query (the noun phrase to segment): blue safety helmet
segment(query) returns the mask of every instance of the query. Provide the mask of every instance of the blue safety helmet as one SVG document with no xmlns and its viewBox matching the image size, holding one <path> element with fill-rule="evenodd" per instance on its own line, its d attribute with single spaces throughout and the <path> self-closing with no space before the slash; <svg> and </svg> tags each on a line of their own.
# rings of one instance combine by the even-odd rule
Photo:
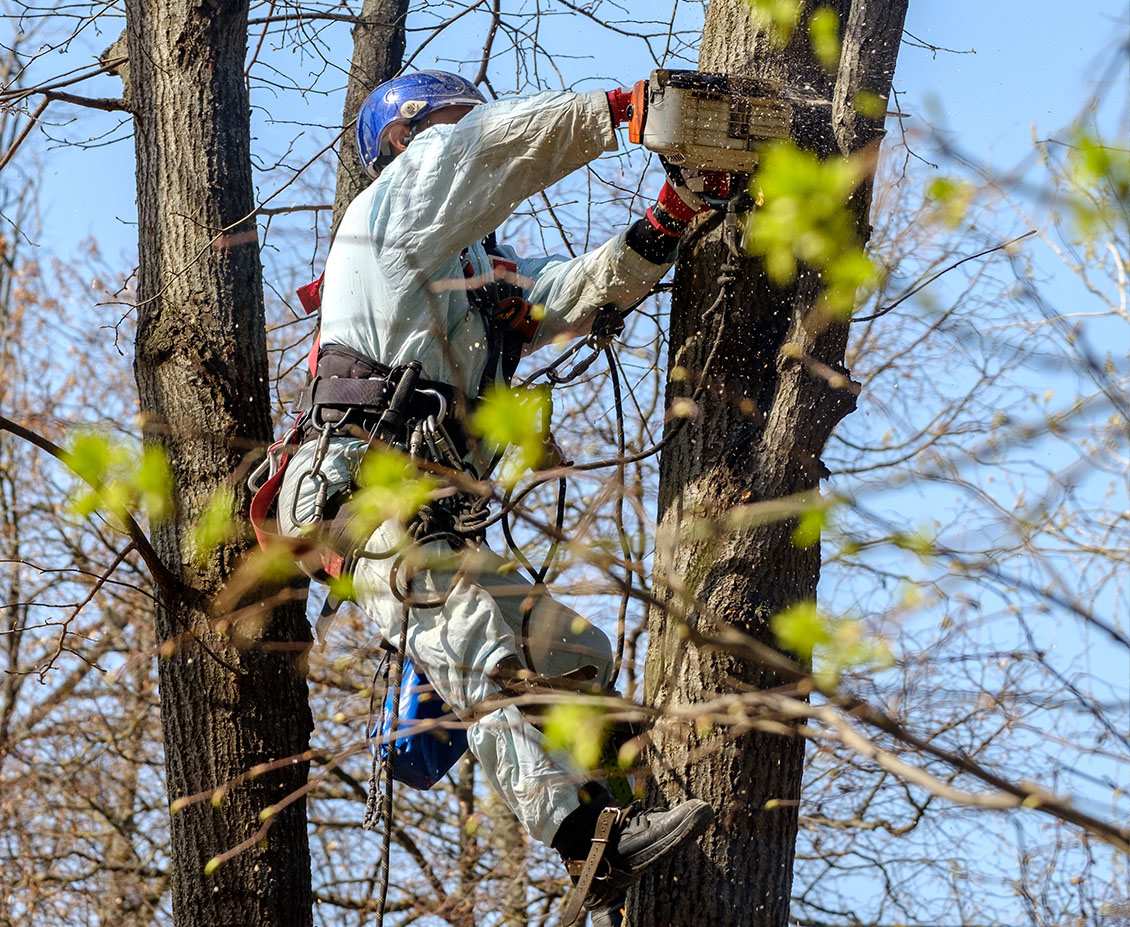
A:
<svg viewBox="0 0 1130 927">
<path fill-rule="evenodd" d="M 440 71 L 425 70 L 400 76 L 381 84 L 370 93 L 361 106 L 356 123 L 356 136 L 360 158 L 367 172 L 374 177 L 393 157 L 387 138 L 387 129 L 396 122 L 416 123 L 437 110 L 454 105 L 478 105 L 486 101 L 474 84 L 459 75 Z"/>
</svg>

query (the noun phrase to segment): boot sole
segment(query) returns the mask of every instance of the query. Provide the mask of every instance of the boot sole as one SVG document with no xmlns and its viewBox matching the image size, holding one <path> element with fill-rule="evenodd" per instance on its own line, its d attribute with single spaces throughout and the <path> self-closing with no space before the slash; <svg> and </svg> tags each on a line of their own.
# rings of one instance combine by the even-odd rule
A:
<svg viewBox="0 0 1130 927">
<path fill-rule="evenodd" d="M 696 839 L 703 834 L 715 818 L 709 803 L 696 799 L 697 806 L 683 821 L 660 842 L 652 847 L 646 852 L 623 858 L 619 861 L 634 876 L 656 863 L 688 840 Z"/>
</svg>

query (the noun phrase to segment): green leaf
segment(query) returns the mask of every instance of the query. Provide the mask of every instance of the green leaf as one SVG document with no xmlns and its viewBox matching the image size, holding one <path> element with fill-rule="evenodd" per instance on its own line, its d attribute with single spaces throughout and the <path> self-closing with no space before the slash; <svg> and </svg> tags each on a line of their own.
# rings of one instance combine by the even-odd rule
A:
<svg viewBox="0 0 1130 927">
<path fill-rule="evenodd" d="M 198 559 L 203 557 L 234 536 L 236 531 L 235 515 L 235 499 L 230 487 L 224 486 L 214 492 L 201 515 L 196 521 L 192 530 L 192 542 L 195 554 Z"/>
<path fill-rule="evenodd" d="M 85 434 L 76 437 L 64 453 L 63 460 L 85 485 L 76 488 L 70 506 L 78 514 L 85 517 L 97 511 L 103 511 L 111 521 L 121 522 L 132 509 L 142 508 L 154 523 L 168 516 L 172 507 L 172 477 L 167 458 L 162 448 L 154 445 L 146 446 L 139 456 L 129 445 L 117 443 L 101 435 Z"/>
<path fill-rule="evenodd" d="M 841 52 L 841 46 L 839 32 L 839 18 L 836 12 L 829 7 L 818 7 L 809 19 L 809 36 L 814 54 L 826 70 L 833 73 L 837 70 Z"/>
<path fill-rule="evenodd" d="M 759 20 L 769 29 L 772 41 L 779 46 L 787 45 L 796 25 L 800 9 L 800 0 L 748 0 L 754 17 Z"/>
<path fill-rule="evenodd" d="M 831 641 L 831 631 L 828 618 L 817 609 L 815 602 L 808 601 L 796 604 L 774 616 L 771 620 L 771 627 L 781 646 L 805 660 L 810 660 L 816 647 Z"/>
<path fill-rule="evenodd" d="M 240 569 L 264 584 L 283 583 L 298 575 L 300 571 L 292 549 L 288 544 L 272 544 L 266 548 L 254 547 L 244 561 Z"/>
<path fill-rule="evenodd" d="M 865 252 L 857 248 L 850 248 L 843 251 L 827 264 L 823 273 L 825 288 L 823 296 L 824 306 L 831 314 L 845 320 L 849 317 L 854 306 L 878 285 L 880 275 L 878 267 Z"/>
<path fill-rule="evenodd" d="M 513 483 L 525 470 L 537 467 L 542 460 L 548 439 L 552 407 L 549 390 L 543 387 L 528 389 L 512 389 L 501 386 L 491 388 L 480 403 L 471 420 L 471 429 L 498 450 L 512 445 L 516 450 L 516 459 L 512 461 L 503 477 L 506 482 Z"/>
<path fill-rule="evenodd" d="M 975 192 L 973 185 L 967 182 L 944 177 L 937 177 L 927 187 L 926 196 L 936 204 L 936 215 L 948 228 L 955 229 L 961 225 L 967 213 Z"/>
<path fill-rule="evenodd" d="M 861 177 L 857 163 L 841 158 L 822 160 L 814 154 L 800 149 L 790 142 L 778 142 L 766 148 L 756 180 L 757 198 L 762 205 L 748 214 L 745 241 L 748 252 L 763 258 L 768 276 L 778 286 L 788 285 L 795 279 L 800 263 L 821 271 L 825 287 L 823 294 L 824 306 L 836 314 L 846 315 L 854 305 L 859 287 L 875 282 L 879 272 L 859 244 L 854 216 L 847 203 Z"/>
<path fill-rule="evenodd" d="M 407 455 L 390 448 L 382 448 L 369 452 L 363 460 L 357 478 L 359 488 L 352 496 L 350 506 L 355 515 L 351 530 L 358 539 L 367 538 L 375 528 L 387 520 L 394 519 L 405 522 L 412 518 L 429 500 L 438 483 L 418 470 Z"/>
<path fill-rule="evenodd" d="M 925 560 L 937 555 L 937 551 L 933 540 L 923 531 L 911 533 L 897 533 L 891 536 L 891 541 L 895 546 L 914 553 Z"/>
<path fill-rule="evenodd" d="M 600 764 L 606 732 L 606 724 L 603 710 L 598 707 L 570 701 L 552 706 L 545 718 L 544 732 L 547 745 L 550 749 L 568 752 L 579 767 L 586 770 L 595 768 Z"/>
<path fill-rule="evenodd" d="M 800 548 L 808 548 L 818 543 L 827 521 L 827 511 L 825 507 L 821 506 L 810 509 L 802 514 L 794 531 L 792 537 L 794 545 Z"/>
<path fill-rule="evenodd" d="M 873 92 L 866 90 L 860 90 L 853 101 L 857 113 L 867 118 L 876 120 L 885 117 L 887 105 L 886 100 Z"/>
<path fill-rule="evenodd" d="M 344 601 L 354 601 L 355 597 L 355 582 L 352 574 L 344 574 L 338 577 L 331 577 L 328 584 L 331 593 L 337 600 Z"/>
<path fill-rule="evenodd" d="M 881 668 L 893 664 L 893 657 L 887 644 L 880 639 L 868 637 L 861 622 L 854 619 L 832 619 L 820 612 L 813 601 L 800 602 L 771 618 L 771 626 L 782 648 L 790 651 L 806 661 L 812 661 L 817 664 L 814 676 L 818 684 L 825 689 L 833 689 L 844 669 L 866 666 Z"/>
<path fill-rule="evenodd" d="M 1110 145 L 1090 132 L 1078 131 L 1068 157 L 1068 178 L 1076 190 L 1070 201 L 1076 224 L 1085 238 L 1092 238 L 1102 225 L 1116 223 L 1130 208 L 1130 153 L 1124 145 Z"/>
<path fill-rule="evenodd" d="M 115 461 L 115 453 L 110 441 L 102 436 L 86 434 L 76 437 L 64 454 L 64 462 L 78 476 L 93 487 L 100 487 L 106 481 Z"/>
<path fill-rule="evenodd" d="M 139 495 L 141 504 L 152 522 L 158 522 L 168 517 L 172 510 L 172 474 L 165 448 L 155 445 L 148 445 L 143 450 L 142 457 L 133 481 Z"/>
</svg>

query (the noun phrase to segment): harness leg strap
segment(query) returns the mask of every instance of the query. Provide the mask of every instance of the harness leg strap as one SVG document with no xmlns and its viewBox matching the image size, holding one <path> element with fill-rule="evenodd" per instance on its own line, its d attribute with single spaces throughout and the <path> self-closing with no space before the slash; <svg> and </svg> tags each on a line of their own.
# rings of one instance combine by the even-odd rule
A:
<svg viewBox="0 0 1130 927">
<path fill-rule="evenodd" d="M 611 807 L 603 809 L 598 817 L 589 852 L 583 861 L 576 860 L 567 862 L 567 870 L 576 880 L 572 889 L 566 898 L 562 919 L 562 927 L 573 927 L 583 914 L 583 905 L 605 859 L 605 855 L 615 826 L 620 819 L 623 809 Z M 611 874 L 611 866 L 607 865 L 608 873 Z"/>
</svg>

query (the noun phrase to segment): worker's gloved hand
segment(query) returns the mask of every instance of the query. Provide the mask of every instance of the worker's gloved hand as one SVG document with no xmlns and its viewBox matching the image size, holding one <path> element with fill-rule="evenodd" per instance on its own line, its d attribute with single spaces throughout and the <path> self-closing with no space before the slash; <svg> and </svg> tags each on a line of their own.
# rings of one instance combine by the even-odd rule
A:
<svg viewBox="0 0 1130 927">
<path fill-rule="evenodd" d="M 647 81 L 640 81 L 630 89 L 618 88 L 607 92 L 609 107 L 614 127 L 618 127 L 630 121 L 634 123 L 638 120 L 641 126 L 645 104 L 644 91 Z"/>
<path fill-rule="evenodd" d="M 667 177 L 656 202 L 648 211 L 648 221 L 659 230 L 672 237 L 681 237 L 695 216 L 712 208 L 705 197 L 723 198 L 729 195 L 730 175 L 722 172 L 699 172 L 682 169 L 661 158 Z"/>
<path fill-rule="evenodd" d="M 704 197 L 709 197 L 715 201 L 729 198 L 732 191 L 732 177 L 729 173 L 721 171 L 700 171 L 674 165 L 661 156 L 660 160 L 667 176 L 668 181 L 683 202 L 696 213 L 705 212 L 712 208 Z"/>
<path fill-rule="evenodd" d="M 714 208 L 709 199 L 722 200 L 730 197 L 731 176 L 723 171 L 700 172 L 681 169 L 661 158 L 667 177 L 655 203 L 647 211 L 645 217 L 633 224 L 626 234 L 626 245 L 649 262 L 662 265 L 673 262 L 680 242 L 695 217 Z"/>
</svg>

